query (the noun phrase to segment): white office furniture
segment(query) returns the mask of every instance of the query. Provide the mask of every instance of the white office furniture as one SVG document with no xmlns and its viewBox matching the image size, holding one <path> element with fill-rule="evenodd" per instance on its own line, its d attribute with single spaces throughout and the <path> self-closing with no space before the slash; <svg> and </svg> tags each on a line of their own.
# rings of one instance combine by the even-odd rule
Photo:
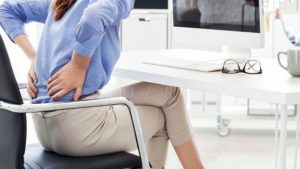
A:
<svg viewBox="0 0 300 169">
<path fill-rule="evenodd" d="M 124 51 L 141 50 L 154 50 L 167 49 L 160 43 L 163 41 L 167 41 L 168 48 L 190 48 L 203 50 L 203 49 L 207 50 L 220 51 L 221 49 L 214 46 L 206 45 L 201 45 L 193 43 L 194 37 L 191 39 L 187 39 L 187 41 L 183 43 L 176 42 L 176 35 L 172 34 L 172 29 L 173 23 L 171 11 L 172 5 L 172 0 L 169 0 L 169 9 L 134 9 L 128 19 L 125 20 L 122 24 L 121 33 L 122 47 Z M 263 57 L 272 57 L 271 46 L 271 42 L 275 39 L 272 39 L 272 33 L 266 32 L 266 48 L 257 50 L 252 50 L 252 54 L 256 56 Z M 153 14 L 158 15 L 167 16 L 168 25 L 162 24 L 157 24 L 157 21 L 148 23 L 143 23 L 137 22 L 136 18 L 139 16 L 148 18 Z M 215 110 L 217 106 L 209 105 L 203 101 L 203 111 L 207 112 L 211 110 Z M 160 25 L 155 27 L 157 28 L 159 27 L 162 29 L 156 31 L 152 28 L 149 32 L 149 27 L 141 29 L 144 25 Z M 281 38 L 276 40 L 276 46 L 281 48 L 285 45 Z M 194 91 L 190 91 L 192 96 L 196 102 L 201 102 L 202 96 L 194 96 Z M 166 30 L 167 28 L 168 35 L 158 36 L 156 32 L 159 32 Z M 270 7 L 268 9 L 269 12 L 273 12 L 269 9 L 272 5 L 273 1 L 269 0 L 264 0 L 264 5 L 267 5 L 266 1 L 270 1 L 271 3 Z M 213 102 L 217 103 L 217 97 L 215 97 L 209 102 Z M 209 93 L 205 93 L 204 96 L 214 97 Z M 121 82 L 118 78 L 117 80 L 122 86 L 124 82 Z M 277 25 L 276 29 L 280 29 L 281 27 Z M 146 43 L 142 43 L 146 40 L 147 39 Z M 234 99 L 231 103 L 234 104 Z M 267 7 L 265 11 L 267 13 Z"/>
<path fill-rule="evenodd" d="M 126 51 L 135 50 L 160 50 L 168 48 L 168 14 L 167 10 L 134 10 L 128 18 L 122 22 L 121 37 L 122 49 Z"/>
<path fill-rule="evenodd" d="M 181 59 L 177 59 L 173 58 L 171 59 L 163 57 L 158 57 L 160 58 L 155 58 L 147 60 L 146 59 L 143 63 L 151 64 L 156 65 L 171 67 L 176 68 L 199 71 L 208 72 L 222 70 L 223 64 L 225 60 L 226 59 L 220 59 L 204 61 L 197 61 L 189 60 L 189 58 L 183 57 Z"/>
<path fill-rule="evenodd" d="M 225 74 L 218 72 L 207 73 L 159 66 L 144 64 L 141 62 L 146 58 L 150 58 L 154 56 L 175 56 L 173 57 L 184 54 L 185 56 L 194 55 L 198 52 L 197 51 L 189 50 L 165 50 L 161 51 L 127 52 L 122 53 L 120 61 L 118 62 L 114 71 L 114 76 L 155 83 L 180 87 L 197 90 L 201 90 L 214 93 L 221 95 L 223 94 L 247 98 L 269 102 L 282 106 L 280 128 L 280 140 L 277 139 L 279 135 L 276 129 L 275 133 L 276 147 L 276 158 L 276 165 L 280 169 L 286 169 L 286 153 L 287 131 L 287 105 L 292 104 L 298 104 L 300 107 L 300 78 L 293 78 L 285 71 L 279 67 L 276 60 L 272 59 L 261 59 L 263 70 L 263 74 L 259 75 L 250 75 L 242 73 L 231 75 L 233 74 Z M 277 114 L 276 125 L 279 119 Z M 298 108 L 298 115 L 300 114 L 300 110 Z M 198 56 L 201 57 L 210 57 L 208 56 Z"/>
</svg>

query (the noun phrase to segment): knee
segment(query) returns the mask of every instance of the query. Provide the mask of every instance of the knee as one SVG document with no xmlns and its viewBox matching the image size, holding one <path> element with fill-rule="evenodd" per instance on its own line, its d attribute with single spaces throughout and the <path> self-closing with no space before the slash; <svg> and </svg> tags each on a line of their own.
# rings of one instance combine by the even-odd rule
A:
<svg viewBox="0 0 300 169">
<path fill-rule="evenodd" d="M 183 94 L 181 88 L 177 87 L 170 87 L 172 86 L 169 87 L 171 92 L 170 95 L 170 97 L 169 102 L 172 103 L 179 101 L 177 100 L 182 100 L 183 98 Z"/>
<path fill-rule="evenodd" d="M 177 87 L 172 87 L 172 92 L 173 90 L 172 95 L 172 96 L 176 97 L 177 96 L 181 96 L 182 95 L 182 91 L 181 88 Z"/>
</svg>

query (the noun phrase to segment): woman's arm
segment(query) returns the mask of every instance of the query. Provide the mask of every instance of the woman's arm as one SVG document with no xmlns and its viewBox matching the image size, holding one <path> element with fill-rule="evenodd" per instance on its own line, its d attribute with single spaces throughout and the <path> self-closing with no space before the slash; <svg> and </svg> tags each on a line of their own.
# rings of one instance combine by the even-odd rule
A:
<svg viewBox="0 0 300 169">
<path fill-rule="evenodd" d="M 0 6 L 0 23 L 5 32 L 7 33 L 11 40 L 13 40 L 19 35 L 25 35 L 24 26 L 24 24 L 33 21 L 44 23 L 48 15 L 49 6 L 51 2 L 51 0 L 5 0 Z"/>
<path fill-rule="evenodd" d="M 121 20 L 126 18 L 130 13 L 134 5 L 135 0 L 91 0 L 89 6 L 85 10 L 78 26 L 77 31 L 75 37 L 76 40 L 74 50 L 76 52 L 83 56 L 91 57 L 94 52 L 99 44 L 100 44 L 103 37 L 107 28 L 113 25 L 121 22 Z"/>
<path fill-rule="evenodd" d="M 36 54 L 35 50 L 29 40 L 27 36 L 25 35 L 21 35 L 17 36 L 14 40 L 13 38 L 14 41 L 22 50 L 31 62 L 34 62 Z"/>
<path fill-rule="evenodd" d="M 16 44 L 21 48 L 30 61 L 31 63 L 30 68 L 27 75 L 28 76 L 27 79 L 28 86 L 27 91 L 29 95 L 31 98 L 35 98 L 38 91 L 35 85 L 38 81 L 34 70 L 35 64 L 35 59 L 36 53 L 32 45 L 28 39 L 27 36 L 23 35 L 19 35 L 14 39 L 13 39 Z"/>
<path fill-rule="evenodd" d="M 48 14 L 48 10 L 51 0 L 30 0 L 26 1 L 22 0 L 5 0 L 0 6 L 0 24 L 11 40 L 15 42 L 24 52 L 31 62 L 30 68 L 28 72 L 28 86 L 27 90 L 30 97 L 35 98 L 38 91 L 35 86 L 37 82 L 37 78 L 34 71 L 35 55 L 36 55 L 35 51 L 27 37 L 25 36 L 24 25 L 26 23 L 33 21 L 44 23 L 46 19 Z"/>
</svg>

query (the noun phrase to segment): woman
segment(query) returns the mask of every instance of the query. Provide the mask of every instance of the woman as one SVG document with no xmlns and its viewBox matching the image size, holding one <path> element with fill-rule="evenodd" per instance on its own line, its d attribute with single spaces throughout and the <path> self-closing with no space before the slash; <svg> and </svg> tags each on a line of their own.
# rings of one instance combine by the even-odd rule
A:
<svg viewBox="0 0 300 169">
<path fill-rule="evenodd" d="M 33 99 L 33 103 L 67 102 L 100 98 L 104 98 L 120 96 L 129 98 L 136 106 L 139 112 L 144 138 L 147 144 L 148 154 L 154 168 L 160 169 L 164 167 L 167 151 L 167 144 L 170 139 L 182 164 L 185 169 L 203 169 L 192 135 L 182 95 L 178 88 L 147 83 L 139 83 L 124 87 L 115 91 L 100 94 L 96 92 L 108 83 L 112 70 L 120 55 L 120 48 L 118 34 L 119 27 L 121 20 L 127 17 L 133 7 L 134 0 L 11 0 L 7 0 L 0 6 L 0 23 L 8 35 L 25 53 L 31 61 L 31 66 L 28 76 L 28 93 Z M 104 106 L 102 107 L 50 112 L 42 112 L 33 116 L 34 123 L 39 140 L 46 150 L 69 156 L 87 156 L 134 149 L 136 145 L 128 111 L 125 106 Z M 24 24 L 33 21 L 44 23 L 44 28 L 37 51 L 35 52 L 24 31 Z"/>
</svg>

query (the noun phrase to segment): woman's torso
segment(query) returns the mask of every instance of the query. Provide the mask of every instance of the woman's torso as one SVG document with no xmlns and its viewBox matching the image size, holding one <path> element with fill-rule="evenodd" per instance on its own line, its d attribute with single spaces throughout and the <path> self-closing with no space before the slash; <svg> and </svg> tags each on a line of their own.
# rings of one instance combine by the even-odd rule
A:
<svg viewBox="0 0 300 169">
<path fill-rule="evenodd" d="M 75 43 L 75 36 L 80 19 L 83 14 L 84 10 L 90 3 L 88 0 L 78 0 L 68 11 L 60 21 L 54 21 L 53 16 L 53 12 L 50 10 L 43 30 L 37 52 L 36 64 L 35 69 L 38 80 L 37 86 L 38 90 L 37 98 L 33 100 L 33 103 L 43 103 L 54 102 L 47 93 L 48 79 L 67 63 L 70 61 Z M 118 36 L 119 23 L 107 28 L 101 41 L 96 50 L 91 58 L 90 66 L 87 72 L 82 94 L 83 95 L 88 95 L 95 92 L 103 87 L 109 81 L 113 67 L 119 57 L 120 53 L 119 37 Z M 74 92 L 70 92 L 59 100 L 59 102 L 68 102 L 72 100 Z"/>
</svg>

